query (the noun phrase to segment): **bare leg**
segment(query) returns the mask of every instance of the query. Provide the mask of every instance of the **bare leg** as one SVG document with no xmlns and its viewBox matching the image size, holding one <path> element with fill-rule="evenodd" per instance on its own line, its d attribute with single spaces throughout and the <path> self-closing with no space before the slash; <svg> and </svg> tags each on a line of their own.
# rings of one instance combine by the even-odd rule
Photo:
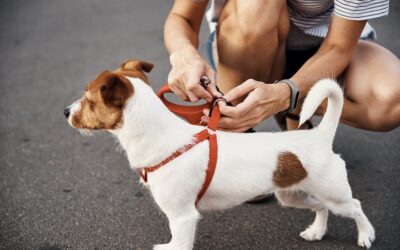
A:
<svg viewBox="0 0 400 250">
<path fill-rule="evenodd" d="M 372 42 L 360 41 L 356 48 L 350 64 L 344 73 L 344 79 L 345 101 L 341 121 L 351 126 L 368 130 L 377 131 L 390 131 L 400 126 L 400 60 L 392 53 L 383 47 Z M 293 129 L 297 127 L 297 123 L 293 121 L 288 121 L 289 128 Z M 325 104 L 323 104 L 317 113 L 323 115 Z"/>
<path fill-rule="evenodd" d="M 289 21 L 285 1 L 261 0 L 244 1 L 232 0 L 227 2 L 221 14 L 217 35 L 218 67 L 218 82 L 222 91 L 225 92 L 250 78 L 261 81 L 269 82 L 282 77 L 285 63 L 285 42 L 289 28 Z"/>
</svg>

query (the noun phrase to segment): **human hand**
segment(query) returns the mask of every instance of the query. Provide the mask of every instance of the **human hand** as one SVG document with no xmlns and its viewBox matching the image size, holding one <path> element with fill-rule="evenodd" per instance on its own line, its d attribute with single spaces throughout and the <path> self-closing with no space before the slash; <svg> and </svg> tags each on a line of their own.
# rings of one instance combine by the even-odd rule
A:
<svg viewBox="0 0 400 250">
<path fill-rule="evenodd" d="M 268 117 L 277 113 L 285 110 L 289 107 L 291 91 L 289 86 L 285 83 L 268 84 L 250 79 L 240 85 L 232 89 L 225 94 L 224 97 L 228 102 L 231 102 L 239 99 L 244 96 L 246 98 L 236 106 L 227 106 L 225 102 L 220 102 L 218 103 L 222 116 L 219 121 L 218 128 L 224 130 L 235 132 L 243 132 L 251 128 L 253 128 Z M 208 122 L 208 117 L 203 115 L 202 120 L 203 123 Z"/>
<path fill-rule="evenodd" d="M 211 102 L 214 97 L 222 95 L 217 91 L 215 81 L 215 74 L 213 70 L 201 56 L 195 48 L 191 47 L 186 47 L 171 54 L 170 60 L 172 68 L 168 76 L 168 84 L 172 91 L 183 100 L 190 100 L 191 102 L 195 102 L 201 99 Z M 200 84 L 200 78 L 206 75 L 211 82 L 206 89 Z"/>
</svg>

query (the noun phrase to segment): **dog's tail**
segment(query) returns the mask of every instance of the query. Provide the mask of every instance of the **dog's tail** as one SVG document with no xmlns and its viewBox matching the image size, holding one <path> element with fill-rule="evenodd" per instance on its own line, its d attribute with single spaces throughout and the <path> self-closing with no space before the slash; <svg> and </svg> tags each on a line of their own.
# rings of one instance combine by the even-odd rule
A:
<svg viewBox="0 0 400 250">
<path fill-rule="evenodd" d="M 303 104 L 302 109 L 300 116 L 300 122 L 299 126 L 312 117 L 312 116 L 316 110 L 320 105 L 325 98 L 328 98 L 328 103 L 327 108 L 322 120 L 316 129 L 324 133 L 328 137 L 327 139 L 332 141 L 334 137 L 339 121 L 343 106 L 343 93 L 340 87 L 334 80 L 328 79 L 324 79 L 319 81 L 312 87 L 307 96 Z"/>
</svg>

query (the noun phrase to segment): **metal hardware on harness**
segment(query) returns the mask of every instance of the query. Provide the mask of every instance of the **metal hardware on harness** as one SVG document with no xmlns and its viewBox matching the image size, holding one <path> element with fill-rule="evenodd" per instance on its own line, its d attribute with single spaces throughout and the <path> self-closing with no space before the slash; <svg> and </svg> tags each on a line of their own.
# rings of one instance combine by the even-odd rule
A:
<svg viewBox="0 0 400 250">
<path fill-rule="evenodd" d="M 209 87 L 208 86 L 211 84 L 211 80 L 206 76 L 202 76 L 200 79 L 200 83 L 205 89 Z"/>
<path fill-rule="evenodd" d="M 213 107 L 217 105 L 218 103 L 218 102 L 222 101 L 226 103 L 228 103 L 228 101 L 223 97 L 218 97 L 218 99 L 217 97 L 213 103 Z"/>
</svg>

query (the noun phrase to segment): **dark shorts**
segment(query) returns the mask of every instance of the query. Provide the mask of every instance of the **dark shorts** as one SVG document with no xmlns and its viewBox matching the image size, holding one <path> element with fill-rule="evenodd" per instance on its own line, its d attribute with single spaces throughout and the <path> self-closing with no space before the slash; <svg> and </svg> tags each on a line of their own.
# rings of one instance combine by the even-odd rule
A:
<svg viewBox="0 0 400 250">
<path fill-rule="evenodd" d="M 286 65 L 283 77 L 285 79 L 287 79 L 291 77 L 303 66 L 305 62 L 315 54 L 319 48 L 319 47 L 320 46 L 305 50 L 286 50 Z"/>
</svg>

